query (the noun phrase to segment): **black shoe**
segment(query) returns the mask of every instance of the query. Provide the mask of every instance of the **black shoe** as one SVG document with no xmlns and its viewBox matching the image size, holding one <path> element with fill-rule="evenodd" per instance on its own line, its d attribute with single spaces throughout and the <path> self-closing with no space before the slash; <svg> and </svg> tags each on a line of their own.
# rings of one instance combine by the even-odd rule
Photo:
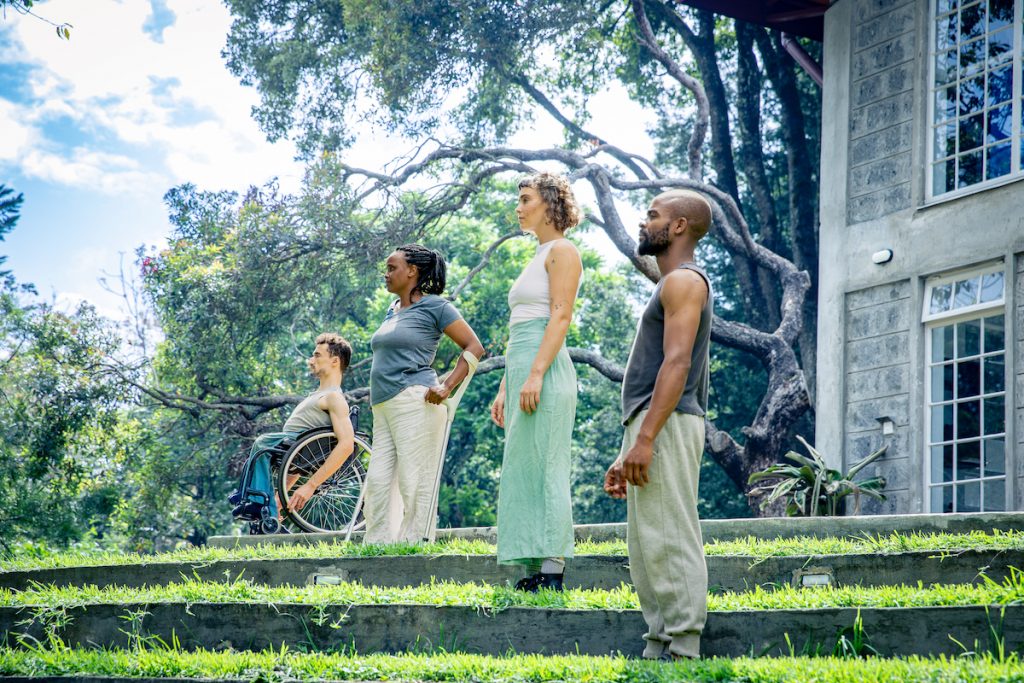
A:
<svg viewBox="0 0 1024 683">
<path fill-rule="evenodd" d="M 539 572 L 522 579 L 515 585 L 515 590 L 537 593 L 541 588 L 560 591 L 563 591 L 563 574 L 559 573 L 545 573 Z"/>
</svg>

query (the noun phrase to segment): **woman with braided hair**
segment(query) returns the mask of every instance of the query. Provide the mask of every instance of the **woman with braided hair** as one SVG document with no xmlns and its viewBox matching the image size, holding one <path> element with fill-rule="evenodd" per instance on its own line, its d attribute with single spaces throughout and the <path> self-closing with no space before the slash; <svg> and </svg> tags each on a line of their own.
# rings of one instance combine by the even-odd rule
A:
<svg viewBox="0 0 1024 683">
<path fill-rule="evenodd" d="M 479 359 L 485 352 L 475 333 L 449 301 L 441 296 L 446 286 L 446 265 L 440 253 L 420 245 L 410 244 L 399 247 L 387 258 L 384 278 L 387 290 L 397 296 L 379 329 L 371 337 L 372 358 L 370 391 L 373 419 L 372 456 L 367 474 L 364 507 L 366 526 L 364 542 L 376 543 L 433 541 L 436 525 L 436 507 L 433 500 L 434 486 L 441 462 L 446 412 L 441 404 L 468 374 L 469 366 L 463 357 L 444 382 L 440 382 L 432 366 L 442 333 Z"/>
<path fill-rule="evenodd" d="M 580 212 L 567 179 L 551 173 L 540 173 L 521 179 L 516 213 L 522 230 L 537 237 L 538 250 L 509 291 L 510 329 L 504 376 L 491 409 L 492 420 L 506 431 L 497 509 L 497 562 L 525 566 L 528 575 L 516 584 L 516 589 L 534 592 L 541 588 L 562 590 L 565 559 L 573 556 L 574 540 L 570 490 L 570 451 L 577 399 L 577 379 L 565 343 L 582 274 L 582 262 L 577 249 L 563 234 L 580 221 Z"/>
</svg>

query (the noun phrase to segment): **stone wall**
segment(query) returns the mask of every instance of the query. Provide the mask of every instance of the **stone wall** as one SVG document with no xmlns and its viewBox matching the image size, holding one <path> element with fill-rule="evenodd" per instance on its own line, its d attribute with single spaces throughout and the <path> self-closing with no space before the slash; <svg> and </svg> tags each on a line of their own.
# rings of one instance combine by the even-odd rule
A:
<svg viewBox="0 0 1024 683">
<path fill-rule="evenodd" d="M 917 3 L 912 0 L 855 0 L 851 69 L 849 161 L 847 204 L 847 220 L 849 224 L 870 220 L 909 207 L 911 203 L 911 173 L 913 132 L 915 56 L 917 48 Z"/>
<path fill-rule="evenodd" d="M 887 479 L 886 502 L 863 500 L 861 512 L 867 514 L 912 513 L 911 479 L 920 470 L 912 460 L 909 447 L 911 423 L 910 327 L 913 320 L 910 281 L 904 280 L 847 293 L 845 301 L 845 357 L 844 468 L 848 468 L 884 444 L 888 444 L 887 454 L 864 470 L 862 476 L 882 475 Z M 895 434 L 883 437 L 880 423 L 875 418 L 889 416 L 895 424 Z"/>
<path fill-rule="evenodd" d="M 1007 442 L 1015 444 L 1012 449 L 1007 448 L 1008 456 L 1016 460 L 1015 510 L 1024 509 L 1024 253 L 1019 253 L 1014 260 L 1016 265 L 1015 269 L 1015 291 L 1012 299 L 1014 307 L 1013 319 L 1015 356 L 1013 365 L 1015 373 L 1014 380 L 1008 384 L 1015 393 L 1011 403 L 1014 407 L 1010 419 L 1014 420 L 1014 439 Z"/>
</svg>

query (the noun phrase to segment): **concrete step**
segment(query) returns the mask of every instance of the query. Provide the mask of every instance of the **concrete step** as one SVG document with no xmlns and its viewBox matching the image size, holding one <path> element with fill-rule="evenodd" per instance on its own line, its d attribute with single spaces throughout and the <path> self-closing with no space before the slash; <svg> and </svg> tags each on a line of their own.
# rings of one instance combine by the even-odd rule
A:
<svg viewBox="0 0 1024 683">
<path fill-rule="evenodd" d="M 1000 512 L 996 513 L 969 513 L 793 518 L 758 518 L 702 520 L 701 526 L 704 542 L 733 540 L 750 537 L 769 539 L 801 536 L 816 537 L 842 537 L 899 533 L 968 533 L 974 531 L 990 532 L 994 530 L 1007 531 L 1024 529 L 1024 512 Z M 264 543 L 283 544 L 307 544 L 341 542 L 345 540 L 345 533 L 297 534 L 265 536 L 215 536 L 208 539 L 209 545 L 217 547 L 234 547 Z M 576 539 L 599 541 L 625 539 L 625 524 L 592 524 L 575 526 Z M 477 539 L 495 543 L 497 536 L 496 527 L 470 527 L 438 530 L 438 539 L 453 538 Z M 362 532 L 352 534 L 352 540 L 361 541 Z"/>
<path fill-rule="evenodd" d="M 242 578 L 261 585 L 306 585 L 349 581 L 382 586 L 405 586 L 429 583 L 432 578 L 442 581 L 499 584 L 513 583 L 522 576 L 521 568 L 498 565 L 494 556 L 434 555 L 405 555 L 365 557 L 253 560 L 101 566 L 0 572 L 0 588 L 21 590 L 34 583 L 64 586 L 156 586 L 191 578 L 214 582 Z M 959 552 L 920 551 L 888 554 L 814 555 L 760 558 L 741 556 L 709 556 L 707 560 L 711 590 L 744 591 L 759 585 L 858 585 L 875 586 L 925 583 L 971 583 L 981 581 L 981 572 L 1000 583 L 1012 567 L 1024 568 L 1024 551 L 967 550 Z M 566 573 L 567 587 L 611 589 L 630 582 L 627 556 L 580 556 L 571 560 Z"/>
<path fill-rule="evenodd" d="M 0 642 L 13 646 L 19 633 L 44 641 L 48 627 L 69 646 L 126 647 L 142 638 L 158 638 L 167 644 L 177 640 L 183 648 L 258 650 L 282 647 L 322 650 L 352 648 L 359 653 L 445 650 L 498 655 L 510 652 L 547 654 L 640 655 L 644 623 L 638 610 L 580 610 L 515 607 L 497 611 L 478 607 L 406 605 L 339 605 L 165 603 L 157 604 L 103 604 L 64 607 L 59 626 L 45 626 L 46 615 L 29 608 L 0 608 Z M 994 607 L 855 608 L 710 612 L 704 634 L 702 653 L 707 656 L 831 654 L 840 634 L 853 638 L 852 630 L 859 614 L 865 641 L 882 656 L 963 654 L 962 646 L 988 648 L 990 633 L 998 632 L 1007 653 L 1024 647 L 1024 606 Z"/>
</svg>

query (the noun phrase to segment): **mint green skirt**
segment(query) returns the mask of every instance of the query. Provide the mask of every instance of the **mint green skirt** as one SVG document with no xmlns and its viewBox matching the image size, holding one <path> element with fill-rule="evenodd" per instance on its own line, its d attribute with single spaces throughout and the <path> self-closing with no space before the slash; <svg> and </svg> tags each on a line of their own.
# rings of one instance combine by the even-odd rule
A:
<svg viewBox="0 0 1024 683">
<path fill-rule="evenodd" d="M 512 325 L 506 356 L 505 442 L 497 509 L 497 561 L 503 564 L 528 564 L 548 557 L 573 557 L 574 538 L 570 486 L 571 457 L 570 452 L 577 400 L 577 377 L 566 347 L 562 347 L 544 377 L 538 409 L 530 416 L 522 412 L 519 405 L 519 393 L 528 376 L 547 324 L 548 319 L 535 319 Z"/>
</svg>

